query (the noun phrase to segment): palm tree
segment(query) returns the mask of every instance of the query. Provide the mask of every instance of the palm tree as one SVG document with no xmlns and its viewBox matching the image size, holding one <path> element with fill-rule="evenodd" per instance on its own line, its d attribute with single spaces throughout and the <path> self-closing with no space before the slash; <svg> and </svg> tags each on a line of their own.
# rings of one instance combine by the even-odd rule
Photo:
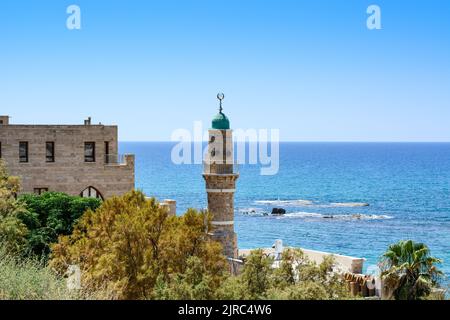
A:
<svg viewBox="0 0 450 320">
<path fill-rule="evenodd" d="M 396 300 L 415 300 L 420 299 L 429 295 L 433 287 L 437 285 L 443 274 L 435 265 L 441 263 L 442 261 L 430 255 L 430 250 L 424 243 L 416 243 L 411 240 L 402 240 L 395 244 L 390 245 L 388 249 L 382 256 L 380 265 L 382 271 L 381 275 L 388 289 L 390 289 L 393 295 Z"/>
</svg>

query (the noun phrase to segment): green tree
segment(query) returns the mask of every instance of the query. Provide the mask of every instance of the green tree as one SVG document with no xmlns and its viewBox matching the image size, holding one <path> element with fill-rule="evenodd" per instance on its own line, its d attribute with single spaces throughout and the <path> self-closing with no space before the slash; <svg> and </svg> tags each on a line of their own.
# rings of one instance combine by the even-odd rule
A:
<svg viewBox="0 0 450 320">
<path fill-rule="evenodd" d="M 7 251 L 19 252 L 23 251 L 27 244 L 27 240 L 26 238 L 28 231 L 25 225 L 21 221 L 18 216 L 27 210 L 16 200 L 16 196 L 20 189 L 20 181 L 18 177 L 9 176 L 3 162 L 0 159 L 0 241 Z"/>
<path fill-rule="evenodd" d="M 334 260 L 333 256 L 325 256 L 323 260 L 320 264 L 310 261 L 300 249 L 286 249 L 283 253 L 281 262 L 279 266 L 274 272 L 274 281 L 268 293 L 268 297 L 272 299 L 303 300 L 336 300 L 349 299 L 350 295 L 349 291 L 341 274 L 334 271 Z"/>
<path fill-rule="evenodd" d="M 52 192 L 47 192 L 41 195 L 30 194 L 22 195 L 19 199 L 23 205 L 27 210 L 17 215 L 20 219 L 27 227 L 29 231 L 27 238 L 30 252 L 40 256 L 47 256 L 50 251 L 50 244 L 57 242 L 59 235 L 68 235 L 72 233 L 74 225 L 86 210 L 94 210 L 100 206 L 100 200 L 92 198 L 84 198 L 77 196 L 71 196 L 64 193 Z"/>
<path fill-rule="evenodd" d="M 184 285 L 197 286 L 198 282 L 191 270 L 202 270 L 204 279 L 208 279 L 208 286 L 216 288 L 226 273 L 226 262 L 222 255 L 222 249 L 219 243 L 212 241 L 208 235 L 210 228 L 210 214 L 189 210 L 183 217 L 170 216 L 165 208 L 159 206 L 155 199 L 147 199 L 140 191 L 132 191 L 120 197 L 114 197 L 107 200 L 95 211 L 89 210 L 80 218 L 71 236 L 60 236 L 58 243 L 52 246 L 51 266 L 61 273 L 65 272 L 70 264 L 78 264 L 82 272 L 82 281 L 85 286 L 105 286 L 121 299 L 151 299 L 156 297 L 158 292 L 164 292 L 164 287 L 170 288 L 175 280 Z M 160 294 L 159 298 L 164 298 L 164 294 Z M 191 257 L 198 257 L 192 261 Z"/>
<path fill-rule="evenodd" d="M 247 258 L 245 262 L 245 266 L 243 272 L 241 276 L 242 282 L 245 286 L 247 295 L 246 298 L 251 299 L 260 299 L 265 297 L 270 285 L 270 281 L 273 273 L 273 258 L 269 257 L 264 254 L 263 250 L 258 249 L 253 251 L 251 255 Z"/>
<path fill-rule="evenodd" d="M 273 286 L 280 288 L 284 288 L 288 286 L 292 285 L 296 283 L 299 277 L 298 269 L 303 266 L 309 262 L 303 252 L 299 249 L 294 249 L 288 248 L 283 251 L 282 255 L 281 260 L 278 267 L 274 271 L 272 281 Z"/>
<path fill-rule="evenodd" d="M 390 245 L 387 251 L 383 254 L 380 265 L 382 270 L 381 275 L 388 289 L 392 291 L 393 297 L 397 300 L 415 300 L 424 298 L 430 294 L 433 287 L 437 285 L 443 274 L 436 266 L 442 261 L 432 256 L 428 247 L 422 243 L 416 243 L 411 240 L 402 240 L 395 244 Z"/>
<path fill-rule="evenodd" d="M 194 256 L 190 256 L 187 261 L 187 267 L 184 273 L 178 273 L 170 276 L 170 281 L 163 281 L 162 279 L 158 279 L 155 291 L 155 299 L 170 300 L 210 300 L 215 298 L 215 291 L 217 288 L 211 275 L 205 267 L 200 258 Z"/>
<path fill-rule="evenodd" d="M 247 258 L 245 262 L 243 272 L 238 276 L 232 276 L 226 279 L 217 291 L 216 295 L 218 299 L 238 300 L 243 299 L 308 300 L 339 300 L 351 298 L 343 278 L 340 274 L 333 271 L 334 261 L 333 257 L 327 257 L 318 265 L 308 259 L 300 249 L 284 249 L 281 261 L 274 263 L 273 259 L 264 254 L 262 250 L 254 250 Z"/>
</svg>

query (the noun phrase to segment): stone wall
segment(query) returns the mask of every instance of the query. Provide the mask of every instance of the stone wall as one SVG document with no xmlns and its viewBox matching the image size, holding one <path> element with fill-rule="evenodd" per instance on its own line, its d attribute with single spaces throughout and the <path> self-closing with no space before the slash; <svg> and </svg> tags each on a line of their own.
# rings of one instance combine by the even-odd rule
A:
<svg viewBox="0 0 450 320">
<path fill-rule="evenodd" d="M 0 125 L 1 154 L 10 174 L 21 177 L 22 193 L 33 193 L 35 188 L 46 188 L 50 191 L 59 191 L 78 196 L 86 187 L 93 187 L 99 191 L 104 198 L 122 194 L 134 188 L 135 179 L 134 172 L 134 155 L 126 155 L 122 161 L 117 161 L 118 145 L 118 126 L 92 125 Z M 84 155 L 84 142 L 95 142 L 95 162 L 85 162 Z M 19 162 L 19 145 L 21 141 L 28 142 L 28 162 L 24 163 Z M 46 142 L 55 142 L 55 162 L 46 162 Z M 105 161 L 105 141 L 109 142 L 109 154 L 114 156 Z"/>
<path fill-rule="evenodd" d="M 234 226 L 213 226 L 212 239 L 221 243 L 223 247 L 223 251 L 225 256 L 229 258 L 238 258 L 237 239 L 237 235 L 234 231 Z"/>
<path fill-rule="evenodd" d="M 235 186 L 236 179 L 238 178 L 238 174 L 204 174 L 204 179 L 206 180 L 207 188 L 207 189 L 234 190 Z"/>
</svg>

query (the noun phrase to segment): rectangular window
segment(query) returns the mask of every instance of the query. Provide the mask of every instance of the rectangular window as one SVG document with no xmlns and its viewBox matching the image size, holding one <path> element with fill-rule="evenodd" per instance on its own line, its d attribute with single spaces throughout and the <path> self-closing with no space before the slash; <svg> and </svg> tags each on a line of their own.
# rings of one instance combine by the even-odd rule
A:
<svg viewBox="0 0 450 320">
<path fill-rule="evenodd" d="M 55 143 L 53 142 L 46 142 L 46 162 L 55 162 Z"/>
<path fill-rule="evenodd" d="M 19 142 L 19 162 L 23 163 L 27 163 L 29 159 L 28 158 L 28 142 Z"/>
<path fill-rule="evenodd" d="M 38 195 L 40 195 L 46 192 L 48 192 L 48 188 L 34 188 L 34 193 Z"/>
<path fill-rule="evenodd" d="M 95 162 L 95 142 L 85 142 L 84 153 L 85 158 L 85 162 Z"/>
<path fill-rule="evenodd" d="M 106 164 L 110 163 L 109 147 L 109 142 L 107 141 L 104 142 L 105 154 L 105 162 Z"/>
</svg>

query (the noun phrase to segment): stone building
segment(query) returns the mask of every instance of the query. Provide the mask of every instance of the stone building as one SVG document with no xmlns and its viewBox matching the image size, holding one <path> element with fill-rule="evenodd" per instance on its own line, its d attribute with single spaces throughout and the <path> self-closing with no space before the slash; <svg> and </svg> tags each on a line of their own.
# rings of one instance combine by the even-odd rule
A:
<svg viewBox="0 0 450 320">
<path fill-rule="evenodd" d="M 230 130 L 230 123 L 228 119 L 222 111 L 222 104 L 223 94 L 217 94 L 220 101 L 220 111 L 212 121 L 212 127 L 209 132 L 208 152 L 204 160 L 204 169 L 203 178 L 205 179 L 207 195 L 208 210 L 213 216 L 212 222 L 213 230 L 212 235 L 214 239 L 222 243 L 226 257 L 236 259 L 238 256 L 237 241 L 237 237 L 234 231 L 234 197 L 236 180 L 240 177 L 234 164 L 232 130 Z"/>
<path fill-rule="evenodd" d="M 118 156 L 118 126 L 93 125 L 90 118 L 85 121 L 84 125 L 29 125 L 9 124 L 9 116 L 0 116 L 0 157 L 5 163 L 9 174 L 21 177 L 22 193 L 41 193 L 47 191 L 55 191 L 64 192 L 71 195 L 80 195 L 86 197 L 106 198 L 116 195 L 120 195 L 133 189 L 135 184 L 134 167 L 134 155 Z"/>
</svg>

